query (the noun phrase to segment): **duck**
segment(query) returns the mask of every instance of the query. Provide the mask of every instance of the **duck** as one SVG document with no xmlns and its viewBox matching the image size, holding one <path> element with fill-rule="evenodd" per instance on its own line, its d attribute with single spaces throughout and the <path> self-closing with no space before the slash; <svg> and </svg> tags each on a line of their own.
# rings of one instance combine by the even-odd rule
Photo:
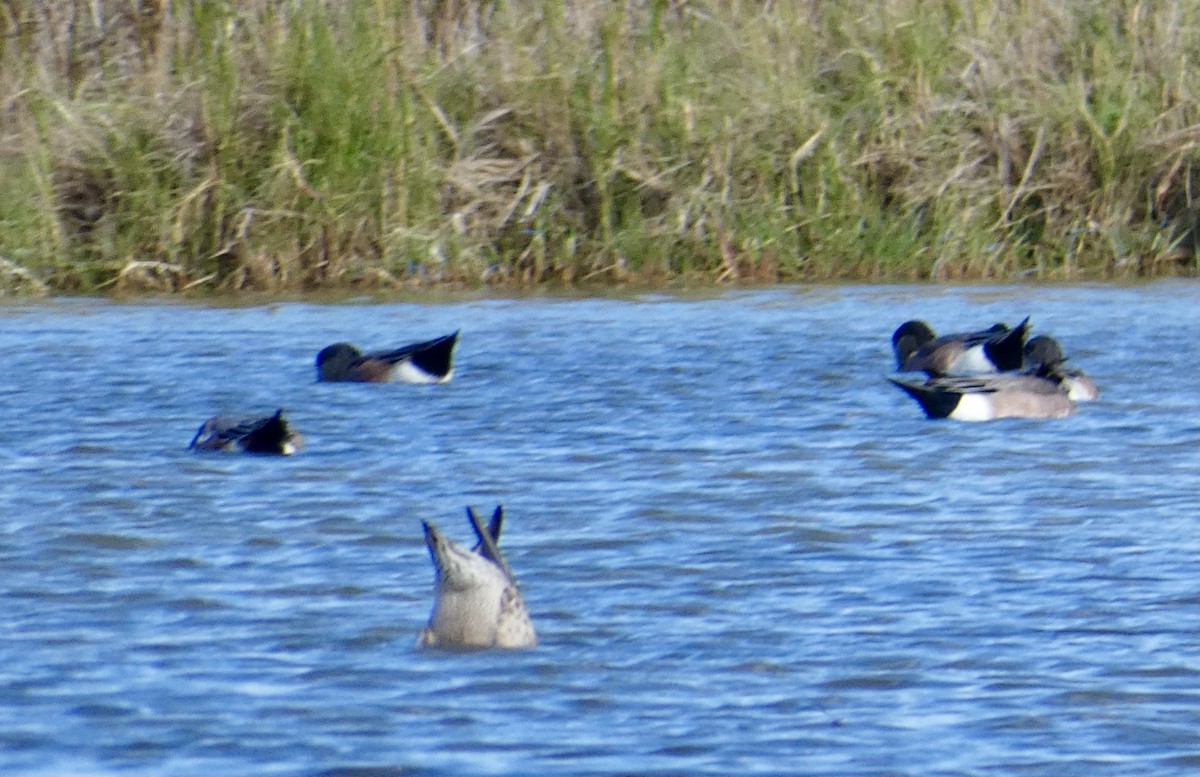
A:
<svg viewBox="0 0 1200 777">
<path fill-rule="evenodd" d="M 478 543 L 469 551 L 441 534 L 431 522 L 423 521 L 424 536 L 435 570 L 434 605 L 428 624 L 418 635 L 417 647 L 468 650 L 495 648 L 515 649 L 534 647 L 537 642 L 536 634 L 514 576 L 498 546 L 504 508 L 498 504 L 486 528 L 471 507 L 467 507 L 468 518 L 478 538 Z"/>
<path fill-rule="evenodd" d="M 931 378 L 922 384 L 891 378 L 887 379 L 918 402 L 928 418 L 975 422 L 1009 418 L 1055 419 L 1073 415 L 1076 408 L 1065 384 L 1065 377 L 1052 365 L 1039 365 L 1032 370 L 973 376 L 944 376 Z"/>
<path fill-rule="evenodd" d="M 302 436 L 290 428 L 283 416 L 283 411 L 280 407 L 271 416 L 214 416 L 202 424 L 188 447 L 192 450 L 238 452 L 289 456 L 298 451 L 303 445 Z"/>
<path fill-rule="evenodd" d="M 1099 389 L 1093 381 L 1081 370 L 1063 365 L 1067 358 L 1057 340 L 1048 335 L 1039 335 L 1027 340 L 1024 349 L 1024 360 L 1028 368 L 1036 369 L 1038 365 L 1053 364 L 1063 379 L 1069 398 L 1076 402 L 1096 401 L 1100 395 Z"/>
<path fill-rule="evenodd" d="M 372 351 L 365 354 L 352 344 L 341 342 L 325 347 L 316 356 L 317 381 L 334 382 L 399 382 L 421 384 L 447 383 L 453 375 L 452 358 L 459 332 L 455 332 L 430 340 L 411 344 L 391 350 Z"/>
<path fill-rule="evenodd" d="M 895 330 L 892 340 L 898 371 L 903 372 L 925 371 L 929 376 L 984 374 L 1020 370 L 1023 363 L 1023 349 L 1030 321 L 1027 316 L 1017 327 L 1010 329 L 1002 322 L 980 331 L 945 335 L 938 337 L 928 324 L 920 320 L 908 320 Z"/>
</svg>

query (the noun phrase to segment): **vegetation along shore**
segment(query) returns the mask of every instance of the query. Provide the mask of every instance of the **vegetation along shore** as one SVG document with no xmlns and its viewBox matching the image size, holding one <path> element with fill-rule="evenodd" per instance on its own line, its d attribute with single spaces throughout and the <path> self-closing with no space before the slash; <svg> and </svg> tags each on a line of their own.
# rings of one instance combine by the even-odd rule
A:
<svg viewBox="0 0 1200 777">
<path fill-rule="evenodd" d="M 763 283 L 780 281 L 1136 278 L 1199 274 L 1200 258 L 1200 3 L 1171 0 L 160 0 L 4 0 L 0 12 L 0 285 L 4 293 L 270 292 L 460 286 Z"/>
</svg>

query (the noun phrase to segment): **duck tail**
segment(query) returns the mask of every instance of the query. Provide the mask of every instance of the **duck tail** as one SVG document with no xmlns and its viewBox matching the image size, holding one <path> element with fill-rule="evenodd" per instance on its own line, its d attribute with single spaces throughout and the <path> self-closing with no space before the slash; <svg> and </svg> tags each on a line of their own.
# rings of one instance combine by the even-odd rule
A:
<svg viewBox="0 0 1200 777">
<path fill-rule="evenodd" d="M 489 522 L 487 529 L 494 542 L 498 545 L 500 538 L 500 534 L 503 521 L 503 510 L 502 505 L 497 505 Z"/>
<path fill-rule="evenodd" d="M 1024 348 L 1030 320 L 1027 316 L 1019 325 L 1000 337 L 990 340 L 984 344 L 984 350 L 988 357 L 999 371 L 1010 371 L 1019 370 L 1024 362 Z"/>
<path fill-rule="evenodd" d="M 501 505 L 497 505 L 489 522 L 486 528 L 487 533 L 491 537 L 494 544 L 498 547 L 503 520 L 503 509 Z M 471 551 L 487 557 L 487 551 L 482 536 L 479 536 L 476 544 Z M 477 519 L 471 517 L 473 513 L 472 508 L 467 507 L 468 516 L 473 526 L 477 524 Z"/>
<path fill-rule="evenodd" d="M 502 508 L 498 505 L 488 526 L 485 527 L 469 505 L 466 509 L 470 521 L 479 540 L 477 551 L 485 558 L 494 563 L 501 569 L 511 582 L 516 583 L 516 579 L 499 548 L 497 543 L 502 519 Z"/>
<path fill-rule="evenodd" d="M 943 419 L 948 417 L 958 405 L 961 395 L 957 393 L 924 385 L 913 384 L 890 378 L 889 382 L 903 390 L 919 404 L 929 419 Z"/>
<path fill-rule="evenodd" d="M 451 371 L 453 351 L 459 334 L 457 330 L 451 334 L 430 341 L 415 349 L 410 357 L 413 364 L 425 373 L 440 377 L 447 375 Z"/>
<path fill-rule="evenodd" d="M 269 453 L 276 454 L 282 451 L 291 434 L 288 424 L 282 415 L 282 408 L 278 408 L 273 415 L 265 419 L 245 436 L 242 447 L 246 452 L 255 453 Z"/>
</svg>

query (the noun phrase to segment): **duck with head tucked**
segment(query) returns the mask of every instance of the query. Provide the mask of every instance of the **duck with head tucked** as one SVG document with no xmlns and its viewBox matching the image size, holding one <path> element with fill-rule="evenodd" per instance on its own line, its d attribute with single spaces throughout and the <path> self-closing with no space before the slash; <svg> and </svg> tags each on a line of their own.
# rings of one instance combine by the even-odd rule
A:
<svg viewBox="0 0 1200 777">
<path fill-rule="evenodd" d="M 423 522 L 425 538 L 435 569 L 434 606 L 427 627 L 421 631 L 417 641 L 418 648 L 434 647 L 455 649 L 524 648 L 536 645 L 536 635 L 514 577 L 498 546 L 503 514 L 502 506 L 497 506 L 486 528 L 471 508 L 467 508 L 468 517 L 478 538 L 476 546 L 469 551 L 445 537 L 429 522 Z"/>
<path fill-rule="evenodd" d="M 316 357 L 317 380 L 329 382 L 397 382 L 427 384 L 448 382 L 453 374 L 452 358 L 459 332 L 455 332 L 448 335 L 390 350 L 371 351 L 365 354 L 349 343 L 336 343 L 321 350 Z"/>
<path fill-rule="evenodd" d="M 981 331 L 937 336 L 929 325 L 919 320 L 907 321 L 895 330 L 892 339 L 898 372 L 924 371 L 931 376 L 984 374 L 1021 369 L 1023 358 L 1023 348 L 1029 325 L 1028 317 L 1012 330 L 1001 322 Z"/>
<path fill-rule="evenodd" d="M 1057 373 L 1061 375 L 1070 399 L 1076 402 L 1094 401 L 1099 398 L 1100 392 L 1095 383 L 1081 370 L 1063 365 L 1067 358 L 1057 340 L 1047 335 L 1039 335 L 1032 338 L 1025 344 L 1024 353 L 1026 368 L 1035 370 L 1041 365 L 1054 365 Z"/>
<path fill-rule="evenodd" d="M 282 407 L 270 416 L 215 416 L 202 424 L 189 445 L 189 449 L 281 455 L 290 455 L 301 449 L 303 442 L 302 437 L 291 428 L 283 416 Z"/>
</svg>

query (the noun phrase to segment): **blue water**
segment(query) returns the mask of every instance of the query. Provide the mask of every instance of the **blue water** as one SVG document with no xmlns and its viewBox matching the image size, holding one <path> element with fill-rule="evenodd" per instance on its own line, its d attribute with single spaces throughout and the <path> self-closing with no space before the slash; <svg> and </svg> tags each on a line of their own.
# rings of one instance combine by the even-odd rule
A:
<svg viewBox="0 0 1200 777">
<path fill-rule="evenodd" d="M 0 306 L 0 744 L 2 774 L 847 774 L 1196 774 L 1200 758 L 1200 283 L 1186 281 L 1127 287 L 793 287 L 695 298 L 647 295 L 616 299 L 467 299 L 431 304 L 285 304 L 237 309 L 59 299 Z M 1069 419 L 965 424 L 927 421 L 913 401 L 889 385 L 891 331 L 912 316 L 950 332 L 1029 316 L 1035 333 L 1053 333 L 1104 393 Z M 413 650 L 432 603 L 432 571 L 419 522 L 428 519 L 462 542 L 472 538 L 463 507 L 488 511 L 501 502 L 507 513 L 503 542 L 542 641 L 534 651 L 461 654 Z M 315 352 L 340 339 L 379 349 L 462 329 L 454 382 L 443 386 L 315 384 Z M 292 459 L 187 452 L 199 423 L 215 413 L 269 412 L 280 405 L 307 443 Z"/>
</svg>

